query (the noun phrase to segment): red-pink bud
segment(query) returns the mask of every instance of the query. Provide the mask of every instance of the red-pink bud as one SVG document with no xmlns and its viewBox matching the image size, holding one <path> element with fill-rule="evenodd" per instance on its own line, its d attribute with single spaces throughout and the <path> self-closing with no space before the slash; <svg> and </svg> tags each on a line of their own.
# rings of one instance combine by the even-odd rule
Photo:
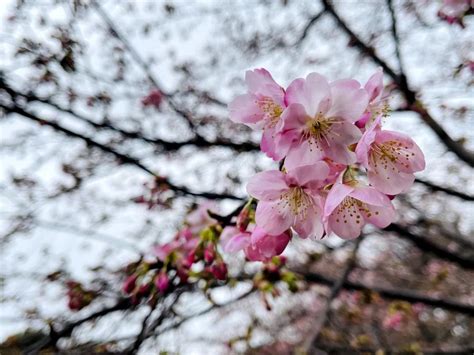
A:
<svg viewBox="0 0 474 355">
<path fill-rule="evenodd" d="M 179 278 L 181 283 L 186 283 L 189 277 L 188 270 L 183 268 L 179 268 L 177 271 L 177 274 Z"/>
<path fill-rule="evenodd" d="M 124 281 L 122 289 L 124 293 L 129 294 L 134 290 L 136 285 L 137 275 L 133 274 L 133 275 L 128 276 L 126 280 Z"/>
<path fill-rule="evenodd" d="M 236 223 L 237 229 L 238 227 L 241 232 L 245 232 L 247 229 L 248 225 L 250 222 L 250 206 L 249 206 L 245 208 L 239 213 Z"/>
<path fill-rule="evenodd" d="M 191 268 L 192 265 L 195 261 L 195 252 L 194 250 L 190 252 L 189 252 L 186 258 L 182 260 L 182 262 L 181 264 L 183 268 L 187 268 L 187 269 Z"/>
<path fill-rule="evenodd" d="M 211 243 L 209 243 L 205 249 L 204 252 L 204 259 L 207 264 L 211 264 L 214 260 L 215 258 L 215 254 L 214 245 Z"/>
<path fill-rule="evenodd" d="M 142 99 L 142 105 L 146 107 L 151 106 L 156 107 L 154 108 L 159 109 L 163 99 L 163 95 L 160 90 L 156 89 L 153 89 L 147 96 Z"/>
<path fill-rule="evenodd" d="M 211 272 L 214 276 L 216 278 L 219 280 L 225 280 L 227 277 L 227 267 L 225 263 L 224 262 L 220 262 L 213 265 L 212 265 L 210 270 Z"/>
<path fill-rule="evenodd" d="M 162 293 L 165 293 L 167 290 L 169 286 L 169 278 L 166 272 L 160 272 L 155 279 L 155 285 L 158 291 Z"/>
<path fill-rule="evenodd" d="M 82 308 L 82 304 L 81 297 L 79 297 L 76 295 L 69 298 L 68 305 L 69 309 L 73 311 L 77 311 L 81 309 Z"/>
</svg>

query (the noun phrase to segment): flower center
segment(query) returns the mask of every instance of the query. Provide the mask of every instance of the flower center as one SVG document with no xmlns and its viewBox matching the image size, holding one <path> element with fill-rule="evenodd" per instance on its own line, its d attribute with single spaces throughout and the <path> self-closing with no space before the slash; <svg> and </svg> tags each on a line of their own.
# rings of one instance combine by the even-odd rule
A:
<svg viewBox="0 0 474 355">
<path fill-rule="evenodd" d="M 289 189 L 282 193 L 280 197 L 279 205 L 284 208 L 288 207 L 293 215 L 300 218 L 306 218 L 309 208 L 314 208 L 314 202 L 312 198 L 306 193 L 302 187 L 297 186 Z"/>
<path fill-rule="evenodd" d="M 329 145 L 328 139 L 330 135 L 331 129 L 333 123 L 329 118 L 324 117 L 320 112 L 315 118 L 311 119 L 306 122 L 306 127 L 302 135 L 303 139 L 308 141 L 312 147 L 314 144 L 321 152 L 323 149 L 320 142 L 325 141 Z"/>
<path fill-rule="evenodd" d="M 277 123 L 279 121 L 280 117 L 283 112 L 283 108 L 272 99 L 269 97 L 263 97 L 257 101 L 257 104 L 262 111 L 265 115 L 266 123 L 268 127 L 274 127 Z"/>
</svg>

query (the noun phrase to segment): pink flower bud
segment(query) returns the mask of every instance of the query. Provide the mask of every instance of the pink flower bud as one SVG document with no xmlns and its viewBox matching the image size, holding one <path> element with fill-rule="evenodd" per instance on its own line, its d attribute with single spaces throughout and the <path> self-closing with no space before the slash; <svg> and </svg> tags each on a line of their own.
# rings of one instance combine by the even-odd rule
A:
<svg viewBox="0 0 474 355">
<path fill-rule="evenodd" d="M 165 293 L 167 290 L 169 286 L 169 278 L 166 272 L 160 272 L 156 278 L 155 279 L 155 285 L 158 291 L 162 293 Z"/>
<path fill-rule="evenodd" d="M 250 206 L 249 206 L 245 208 L 239 213 L 236 223 L 237 228 L 242 232 L 245 232 L 250 222 Z"/>
<path fill-rule="evenodd" d="M 177 274 L 179 278 L 181 283 L 186 283 L 189 277 L 188 270 L 183 268 L 179 268 L 177 271 Z"/>
<path fill-rule="evenodd" d="M 129 294 L 134 290 L 136 285 L 137 275 L 133 274 L 128 277 L 127 278 L 123 284 L 123 285 L 122 289 L 124 293 Z"/>
<path fill-rule="evenodd" d="M 195 252 L 194 250 L 190 252 L 189 252 L 187 256 L 182 261 L 181 265 L 182 267 L 187 269 L 191 268 L 192 265 L 195 261 Z"/>
<path fill-rule="evenodd" d="M 150 293 L 150 284 L 146 283 L 148 284 L 144 284 L 140 285 L 140 286 L 137 292 L 137 296 L 140 297 L 145 297 L 149 295 Z"/>
<path fill-rule="evenodd" d="M 225 263 L 223 262 L 219 262 L 213 265 L 212 265 L 210 270 L 216 279 L 221 280 L 225 280 L 227 277 L 227 267 Z"/>
<path fill-rule="evenodd" d="M 68 302 L 68 306 L 70 310 L 75 311 L 81 310 L 82 306 L 81 298 L 76 295 L 77 296 L 70 297 Z"/>
<path fill-rule="evenodd" d="M 214 261 L 215 255 L 214 245 L 210 243 L 211 244 L 208 244 L 204 251 L 204 259 L 207 264 L 210 264 Z"/>
</svg>

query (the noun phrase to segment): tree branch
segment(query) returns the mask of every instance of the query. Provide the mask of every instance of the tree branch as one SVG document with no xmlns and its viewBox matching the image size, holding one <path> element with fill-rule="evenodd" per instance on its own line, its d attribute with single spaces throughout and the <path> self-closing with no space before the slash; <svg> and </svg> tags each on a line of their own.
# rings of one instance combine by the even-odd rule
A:
<svg viewBox="0 0 474 355">
<path fill-rule="evenodd" d="M 411 232 L 406 228 L 398 224 L 393 223 L 387 227 L 383 229 L 384 231 L 393 232 L 397 233 L 398 236 L 404 239 L 408 240 L 417 246 L 422 251 L 431 253 L 442 259 L 455 263 L 462 267 L 466 269 L 473 270 L 474 268 L 474 259 L 470 258 L 466 258 L 453 253 L 442 248 L 437 245 L 431 241 L 427 239 L 415 234 Z"/>
<path fill-rule="evenodd" d="M 466 314 L 470 316 L 474 316 L 474 306 L 453 301 L 421 295 L 419 293 L 407 290 L 403 290 L 399 289 L 395 290 L 374 286 L 370 286 L 357 282 L 347 280 L 342 283 L 342 288 L 349 290 L 359 291 L 374 292 L 387 299 L 400 300 L 412 303 L 422 303 L 429 306 L 442 308 L 447 310 Z M 338 282 L 319 273 L 303 272 L 298 274 L 301 275 L 305 281 L 312 282 L 329 286 L 334 286 Z"/>
<path fill-rule="evenodd" d="M 340 278 L 336 281 L 332 285 L 330 293 L 326 301 L 325 307 L 322 314 L 318 316 L 316 323 L 313 327 L 314 329 L 312 336 L 307 339 L 304 345 L 304 349 L 307 353 L 311 349 L 316 346 L 319 336 L 325 325 L 329 319 L 331 314 L 331 307 L 333 302 L 338 296 L 344 285 L 348 280 L 351 273 L 356 266 L 357 262 L 357 252 L 362 241 L 364 237 L 359 237 L 356 241 L 353 249 L 347 262 L 344 270 Z"/>
<path fill-rule="evenodd" d="M 72 137 L 81 139 L 88 145 L 99 149 L 114 156 L 119 159 L 120 163 L 133 165 L 152 176 L 163 181 L 169 189 L 181 195 L 185 196 L 200 197 L 208 199 L 220 199 L 243 200 L 241 198 L 231 194 L 207 192 L 195 192 L 188 189 L 187 187 L 175 185 L 168 180 L 156 174 L 137 159 L 126 154 L 121 153 L 108 146 L 98 142 L 89 137 L 88 137 L 64 127 L 55 122 L 44 120 L 18 106 L 10 107 L 0 103 L 0 108 L 3 108 L 6 112 L 15 113 L 43 125 L 49 126 L 60 132 Z"/>
</svg>

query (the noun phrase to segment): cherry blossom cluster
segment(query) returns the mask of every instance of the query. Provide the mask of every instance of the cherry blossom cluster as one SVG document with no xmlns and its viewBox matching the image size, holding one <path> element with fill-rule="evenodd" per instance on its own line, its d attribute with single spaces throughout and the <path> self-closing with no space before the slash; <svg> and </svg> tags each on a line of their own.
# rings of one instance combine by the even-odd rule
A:
<svg viewBox="0 0 474 355">
<path fill-rule="evenodd" d="M 201 280 L 207 280 L 211 282 L 215 280 L 225 280 L 227 276 L 227 266 L 219 252 L 217 245 L 222 228 L 209 214 L 214 206 L 207 201 L 187 215 L 183 228 L 179 230 L 170 242 L 155 246 L 153 252 L 154 256 L 148 260 L 141 260 L 137 263 L 129 264 L 127 275 L 122 287 L 123 292 L 131 298 L 133 304 L 137 304 L 144 300 L 150 300 L 167 293 L 179 286 L 187 283 L 190 277 Z"/>
<path fill-rule="evenodd" d="M 425 166 L 423 153 L 411 138 L 401 133 L 382 129 L 383 119 L 388 116 L 389 109 L 383 87 L 383 73 L 381 69 L 372 75 L 364 86 L 354 79 L 344 79 L 330 82 L 321 74 L 311 73 L 305 78 L 296 79 L 285 89 L 275 82 L 270 73 L 263 68 L 246 72 L 247 93 L 236 97 L 229 106 L 231 120 L 262 131 L 261 149 L 267 156 L 280 163 L 280 169 L 261 172 L 250 179 L 247 186 L 248 193 L 258 201 L 254 215 L 251 206 L 242 211 L 248 222 L 224 229 L 221 238 L 225 252 L 243 250 L 249 260 L 264 260 L 281 253 L 289 242 L 294 231 L 301 238 L 320 238 L 327 234 L 333 233 L 344 239 L 358 238 L 365 224 L 369 223 L 381 228 L 387 227 L 397 216 L 391 201 L 395 195 L 406 192 L 415 180 L 414 173 L 423 170 Z"/>
</svg>

